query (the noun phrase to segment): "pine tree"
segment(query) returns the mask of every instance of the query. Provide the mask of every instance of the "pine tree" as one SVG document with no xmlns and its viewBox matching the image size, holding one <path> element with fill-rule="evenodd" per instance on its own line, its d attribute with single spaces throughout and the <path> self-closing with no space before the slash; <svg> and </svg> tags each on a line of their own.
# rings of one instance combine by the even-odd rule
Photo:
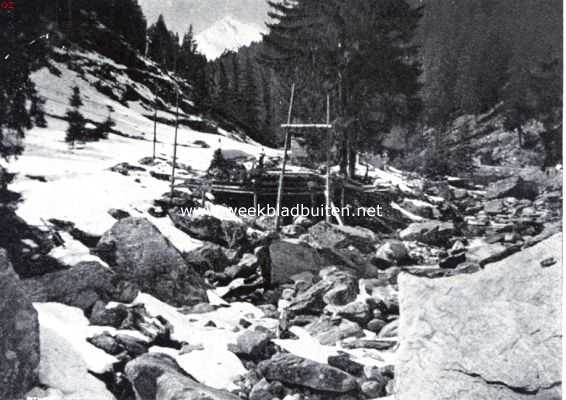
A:
<svg viewBox="0 0 566 400">
<path fill-rule="evenodd" d="M 80 108 L 83 104 L 80 93 L 80 90 L 78 86 L 74 86 L 69 101 L 70 109 L 66 113 L 67 120 L 69 124 L 65 140 L 74 147 L 75 142 L 84 140 L 85 136 L 85 122 L 84 118 L 80 112 Z"/>
<path fill-rule="evenodd" d="M 250 136 L 255 139 L 259 139 L 256 134 L 260 130 L 258 116 L 259 109 L 258 98 L 258 90 L 256 82 L 256 74 L 250 57 L 248 56 L 245 64 L 244 77 L 242 82 L 241 93 L 243 108 L 244 121 L 250 130 Z"/>
<path fill-rule="evenodd" d="M 231 90 L 227 73 L 223 63 L 221 61 L 219 64 L 219 71 L 218 88 L 216 96 L 215 103 L 216 107 L 226 115 L 230 115 L 232 110 L 231 103 Z"/>
<path fill-rule="evenodd" d="M 148 29 L 149 42 L 148 49 L 148 56 L 164 68 L 171 70 L 173 70 L 176 66 L 179 49 L 179 39 L 178 34 L 169 31 L 162 15 L 161 14 L 155 24 L 151 25 Z"/>
<path fill-rule="evenodd" d="M 0 157 L 6 157 L 19 154 L 23 151 L 23 140 L 25 131 L 31 128 L 34 121 L 28 109 L 28 103 L 36 94 L 35 88 L 30 78 L 30 73 L 41 64 L 48 51 L 44 34 L 48 31 L 46 27 L 47 22 L 42 17 L 45 5 L 41 0 L 30 0 L 17 4 L 17 10 L 0 10 L 0 75 Z"/>
<path fill-rule="evenodd" d="M 110 133 L 116 124 L 112 117 L 112 111 L 111 107 L 108 107 L 108 115 L 106 119 L 99 125 L 96 131 L 96 137 L 93 139 L 97 140 L 100 139 L 104 139 L 108 137 L 108 133 Z"/>
<path fill-rule="evenodd" d="M 420 110 L 420 103 L 418 98 L 420 69 L 417 60 L 417 48 L 411 43 L 421 14 L 420 9 L 412 7 L 404 0 L 355 0 L 347 2 L 335 0 L 300 0 L 292 2 L 269 2 L 272 9 L 269 15 L 275 22 L 268 24 L 270 31 L 264 39 L 268 47 L 262 58 L 266 63 L 274 68 L 283 79 L 297 84 L 296 117 L 312 123 L 326 119 L 325 98 L 327 94 L 333 98 L 331 114 L 345 121 L 356 121 L 356 124 L 341 124 L 347 128 L 339 132 L 351 144 L 350 151 L 379 146 L 382 138 L 377 132 L 386 132 L 397 122 L 416 118 Z M 353 154 L 349 160 L 356 160 Z"/>
<path fill-rule="evenodd" d="M 270 77 L 267 72 L 262 75 L 262 81 L 263 103 L 264 111 L 263 130 L 268 133 L 271 130 L 273 122 L 272 103 L 272 97 L 270 81 Z M 273 139 L 268 137 L 262 138 L 269 143 L 273 143 Z"/>
<path fill-rule="evenodd" d="M 35 94 L 31 99 L 30 114 L 33 118 L 33 120 L 36 126 L 45 128 L 47 126 L 47 122 L 45 117 L 45 113 L 44 109 L 45 99 Z"/>
</svg>

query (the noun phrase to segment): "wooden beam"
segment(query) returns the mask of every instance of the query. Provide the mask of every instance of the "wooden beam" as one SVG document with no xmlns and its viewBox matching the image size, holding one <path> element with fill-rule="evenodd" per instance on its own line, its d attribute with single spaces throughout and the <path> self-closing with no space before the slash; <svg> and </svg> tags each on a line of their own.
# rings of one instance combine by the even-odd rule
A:
<svg viewBox="0 0 566 400">
<path fill-rule="evenodd" d="M 304 128 L 317 129 L 330 129 L 334 126 L 328 123 L 324 124 L 292 124 L 288 123 L 290 124 L 283 124 L 282 123 L 281 128 L 288 129 L 300 129 Z"/>
</svg>

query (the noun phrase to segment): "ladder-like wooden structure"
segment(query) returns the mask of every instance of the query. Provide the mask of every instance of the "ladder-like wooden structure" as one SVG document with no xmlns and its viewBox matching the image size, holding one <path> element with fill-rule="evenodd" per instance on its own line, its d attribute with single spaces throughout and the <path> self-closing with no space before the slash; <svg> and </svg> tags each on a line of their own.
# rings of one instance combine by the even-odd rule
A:
<svg viewBox="0 0 566 400">
<path fill-rule="evenodd" d="M 284 183 L 288 149 L 290 140 L 291 131 L 294 129 L 320 129 L 327 130 L 328 139 L 327 148 L 325 197 L 326 215 L 326 221 L 330 223 L 330 215 L 329 211 L 332 205 L 331 192 L 330 167 L 330 150 L 331 134 L 333 127 L 330 123 L 330 98 L 327 94 L 326 109 L 327 107 L 326 123 L 312 124 L 292 124 L 292 115 L 295 92 L 295 84 L 292 84 L 287 123 L 280 126 L 285 130 L 284 152 L 279 180 L 277 193 L 276 212 L 275 227 L 276 231 L 280 231 L 280 217 Z"/>
</svg>

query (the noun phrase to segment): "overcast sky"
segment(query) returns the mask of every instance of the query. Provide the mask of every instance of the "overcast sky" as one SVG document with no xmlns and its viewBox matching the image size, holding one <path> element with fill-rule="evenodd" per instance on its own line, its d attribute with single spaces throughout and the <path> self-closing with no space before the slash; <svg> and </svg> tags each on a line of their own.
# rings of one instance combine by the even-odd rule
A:
<svg viewBox="0 0 566 400">
<path fill-rule="evenodd" d="M 266 0 L 138 0 L 148 21 L 148 25 L 154 23 L 159 14 L 163 14 L 168 28 L 181 34 L 187 31 L 190 24 L 192 23 L 197 34 L 228 14 L 243 22 L 253 23 L 262 27 L 267 17 L 268 4 Z"/>
</svg>

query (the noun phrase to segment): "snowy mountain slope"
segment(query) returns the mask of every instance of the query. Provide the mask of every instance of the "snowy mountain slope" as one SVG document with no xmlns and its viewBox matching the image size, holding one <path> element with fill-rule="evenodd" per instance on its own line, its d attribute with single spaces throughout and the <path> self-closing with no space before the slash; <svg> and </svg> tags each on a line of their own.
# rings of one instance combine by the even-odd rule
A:
<svg viewBox="0 0 566 400">
<path fill-rule="evenodd" d="M 50 61 L 50 65 L 35 72 L 32 77 L 40 95 L 46 99 L 47 127 L 33 129 L 26 134 L 24 154 L 12 162 L 1 161 L 10 171 L 19 173 L 10 189 L 23 195 L 23 202 L 19 204 L 17 213 L 31 225 L 42 225 L 42 220 L 56 219 L 73 222 L 79 230 L 98 236 L 110 228 L 115 221 L 107 212 L 112 208 L 121 208 L 135 215 L 142 215 L 151 219 L 147 212 L 153 201 L 169 190 L 169 182 L 155 178 L 152 174 L 170 174 L 175 127 L 164 123 L 158 123 L 156 153 L 159 158 L 154 165 L 141 165 L 138 160 L 152 155 L 152 142 L 154 125 L 152 103 L 156 98 L 162 106 L 157 115 L 162 120 L 174 120 L 174 105 L 153 92 L 154 79 L 160 83 L 173 82 L 173 78 L 163 73 L 148 61 L 148 71 L 133 71 L 97 53 L 76 50 L 66 51 L 59 49 Z M 240 132 L 229 132 L 197 113 L 180 112 L 180 119 L 185 122 L 179 126 L 177 157 L 178 162 L 187 165 L 194 174 L 207 169 L 215 149 L 232 150 L 257 158 L 262 146 L 252 141 Z M 84 105 L 80 111 L 92 125 L 104 121 L 111 110 L 117 133 L 109 135 L 108 139 L 79 145 L 73 149 L 64 141 L 67 122 L 62 119 L 68 107 L 68 99 L 74 85 L 79 86 Z M 193 241 L 172 226 L 163 223 L 158 227 L 176 244 L 185 248 L 198 245 L 198 241 Z M 131 172 L 126 176 L 108 169 L 124 161 L 140 168 Z M 189 126 L 193 121 L 215 127 L 217 134 L 203 132 Z M 187 177 L 187 172 L 181 168 L 175 176 L 179 178 Z M 264 149 L 268 155 L 278 155 L 278 150 Z M 184 99 L 185 109 L 191 109 L 190 101 Z"/>
<path fill-rule="evenodd" d="M 200 33 L 211 26 L 220 18 L 225 15 L 232 15 L 237 19 L 245 23 L 252 23 L 261 26 L 266 20 L 269 7 L 265 0 L 139 0 L 138 2 L 147 18 L 148 24 L 154 23 L 160 14 L 163 15 L 168 27 L 173 31 L 178 33 L 181 37 L 188 30 L 189 24 L 192 24 L 196 33 Z"/>
<path fill-rule="evenodd" d="M 205 55 L 210 60 L 216 59 L 226 50 L 236 50 L 241 47 L 248 45 L 253 42 L 257 42 L 262 40 L 262 34 L 264 31 L 256 25 L 244 23 L 231 16 L 227 16 L 218 21 L 210 27 L 196 36 L 199 51 Z"/>
</svg>

